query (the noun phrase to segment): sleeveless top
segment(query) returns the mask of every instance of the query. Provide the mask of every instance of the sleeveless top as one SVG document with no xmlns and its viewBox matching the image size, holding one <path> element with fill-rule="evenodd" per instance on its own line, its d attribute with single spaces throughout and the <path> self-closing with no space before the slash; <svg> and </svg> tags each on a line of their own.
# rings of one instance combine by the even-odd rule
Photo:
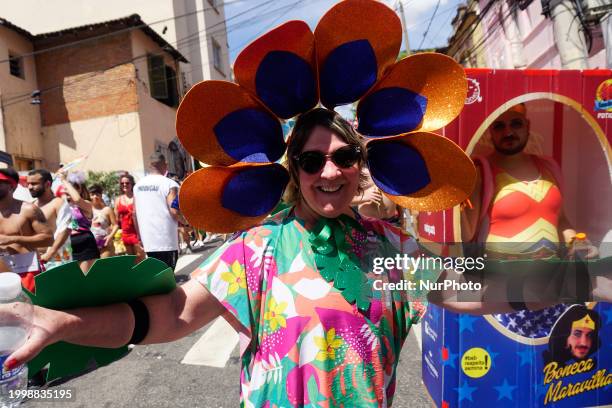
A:
<svg viewBox="0 0 612 408">
<path fill-rule="evenodd" d="M 92 223 L 93 227 L 98 228 L 105 230 L 107 230 L 108 229 L 110 225 L 110 221 L 108 217 L 103 213 L 103 209 L 98 210 L 100 209 L 93 208 L 93 216 Z"/>
<path fill-rule="evenodd" d="M 558 225 L 562 207 L 562 199 L 560 190 L 552 176 L 536 161 L 540 176 L 536 180 L 525 182 L 517 179 L 502 169 L 492 164 L 492 171 L 495 184 L 495 190 L 492 203 L 489 208 L 489 230 L 486 240 L 487 253 L 494 252 L 507 255 L 512 254 L 540 258 L 544 258 L 556 255 L 559 243 Z"/>
<path fill-rule="evenodd" d="M 82 212 L 80 208 L 76 205 L 71 205 L 70 207 L 72 218 L 72 223 L 71 227 L 72 231 L 72 235 L 76 235 L 85 233 L 90 232 L 91 224 L 91 220 L 86 217 Z"/>
<path fill-rule="evenodd" d="M 107 216 L 103 214 L 103 209 L 99 210 L 94 207 L 93 210 L 93 215 L 91 231 L 96 239 L 97 244 L 99 248 L 103 248 L 106 235 L 107 235 L 110 224 L 110 220 Z"/>
<path fill-rule="evenodd" d="M 122 233 L 125 237 L 125 235 L 136 234 L 135 226 L 133 221 L 134 207 L 133 201 L 126 204 L 124 196 L 121 196 L 118 201 L 117 206 L 117 212 L 119 216 L 120 228 L 122 229 Z"/>
</svg>

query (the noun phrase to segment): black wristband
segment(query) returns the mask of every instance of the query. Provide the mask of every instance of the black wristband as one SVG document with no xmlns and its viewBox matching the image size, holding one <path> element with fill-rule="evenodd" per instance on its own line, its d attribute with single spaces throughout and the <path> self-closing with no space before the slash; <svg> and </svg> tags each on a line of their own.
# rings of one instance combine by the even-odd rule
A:
<svg viewBox="0 0 612 408">
<path fill-rule="evenodd" d="M 135 322 L 133 332 L 128 344 L 138 344 L 143 341 L 147 334 L 149 330 L 149 313 L 147 308 L 145 304 L 139 299 L 134 299 L 126 302 L 131 309 L 133 313 Z"/>
</svg>

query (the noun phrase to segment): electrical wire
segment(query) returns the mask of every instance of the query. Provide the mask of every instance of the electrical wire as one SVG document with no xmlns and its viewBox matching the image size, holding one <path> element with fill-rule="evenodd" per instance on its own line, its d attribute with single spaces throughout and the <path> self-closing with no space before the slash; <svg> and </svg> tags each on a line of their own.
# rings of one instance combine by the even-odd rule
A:
<svg viewBox="0 0 612 408">
<path fill-rule="evenodd" d="M 194 44 L 197 39 L 200 42 L 206 41 L 210 38 L 212 33 L 221 32 L 226 28 L 226 33 L 240 28 L 262 17 L 261 9 L 258 14 L 241 21 L 236 21 L 234 24 L 214 30 L 210 33 L 206 33 L 208 30 L 201 30 L 197 33 L 191 34 L 183 38 L 177 40 L 174 44 Z M 148 56 L 163 55 L 163 51 L 156 53 L 149 53 L 137 56 L 125 61 L 120 62 L 98 71 L 92 72 L 85 76 L 80 77 L 69 83 L 63 83 L 48 87 L 40 90 L 41 94 L 47 93 L 59 89 L 69 89 L 73 86 L 77 86 L 81 82 L 96 76 L 103 72 L 110 70 L 127 63 L 134 62 L 147 58 Z M 24 102 L 31 99 L 31 94 L 29 92 L 14 96 L 5 100 L 4 107 L 8 107 L 15 104 Z M 188 74 L 196 70 L 197 68 L 210 66 L 213 62 L 209 61 L 205 64 L 196 65 L 190 64 L 191 70 L 174 74 L 174 78 L 170 77 L 165 78 L 165 80 L 179 78 L 179 74 Z M 303 1 L 299 0 L 295 2 L 270 11 L 268 16 L 283 10 L 283 15 Z M 225 21 L 235 20 L 237 18 L 266 5 L 273 1 L 269 0 L 268 1 L 246 10 L 229 18 Z M 450 11 L 454 10 L 454 6 L 443 11 L 440 15 Z M 225 22 L 221 22 L 209 27 L 212 28 L 220 26 Z M 421 22 L 408 27 L 413 28 L 425 22 Z M 283 16 L 281 15 L 274 20 L 272 24 Z M 205 33 L 207 34 L 203 39 L 199 38 Z M 226 56 L 227 52 L 223 52 L 221 56 Z M 256 33 L 255 37 L 260 35 Z"/>
<path fill-rule="evenodd" d="M 426 38 L 432 23 L 436 15 L 438 9 L 441 2 L 441 0 L 438 0 L 436 4 L 435 8 L 431 17 L 429 21 L 429 23 L 426 30 L 423 35 L 421 42 L 417 48 L 417 49 L 421 49 L 422 46 Z"/>
<path fill-rule="evenodd" d="M 56 50 L 92 41 L 94 41 L 111 36 L 116 35 L 145 27 L 163 23 L 164 22 L 175 20 L 211 10 L 216 8 L 211 6 L 191 12 L 159 20 L 149 23 L 145 23 L 135 26 L 127 27 L 127 28 L 104 34 L 80 40 L 73 41 L 56 46 L 43 49 L 19 55 L 20 58 L 29 57 Z M 224 5 L 241 2 L 243 0 L 231 0 L 224 2 Z M 3 63 L 10 62 L 12 58 L 8 58 L 0 60 L 0 64 Z M 71 28 L 55 31 L 59 32 L 72 29 Z M 38 35 L 50 34 L 51 33 L 43 33 Z M 114 20 L 120 20 L 120 18 Z M 90 25 L 96 25 L 96 23 Z M 36 37 L 39 35 L 32 36 Z"/>
<path fill-rule="evenodd" d="M 160 52 L 156 53 L 149 53 L 137 56 L 125 61 L 117 63 L 98 71 L 92 72 L 85 76 L 75 79 L 75 81 L 68 84 L 62 83 L 39 90 L 41 94 L 49 92 L 58 89 L 66 87 L 66 88 L 77 83 L 95 76 L 102 72 L 109 70 L 128 63 L 137 61 L 148 57 L 149 56 L 163 55 L 165 52 Z M 29 92 L 6 99 L 5 103 L 3 103 L 3 107 L 8 107 L 14 104 L 23 102 L 29 100 L 31 97 L 31 93 Z M 273 2 L 275 0 L 267 0 L 267 1 L 254 7 L 252 7 L 227 19 L 228 21 L 244 15 L 263 6 Z M 252 22 L 255 19 L 261 17 L 261 13 L 244 21 L 239 22 L 234 25 L 228 26 L 228 33 L 237 27 L 240 27 Z M 286 5 L 270 12 L 271 13 L 275 13 L 279 11 L 293 7 L 293 4 L 289 5 Z M 210 27 L 212 28 L 222 24 L 218 23 Z M 206 32 L 206 30 L 202 30 L 198 33 L 202 34 Z M 208 40 L 211 36 L 207 35 L 204 39 Z M 177 43 L 182 41 L 184 38 L 177 40 Z M 188 36 L 193 38 L 193 34 Z M 220 32 L 224 30 L 221 28 Z M 194 38 L 191 39 L 193 42 Z"/>
</svg>

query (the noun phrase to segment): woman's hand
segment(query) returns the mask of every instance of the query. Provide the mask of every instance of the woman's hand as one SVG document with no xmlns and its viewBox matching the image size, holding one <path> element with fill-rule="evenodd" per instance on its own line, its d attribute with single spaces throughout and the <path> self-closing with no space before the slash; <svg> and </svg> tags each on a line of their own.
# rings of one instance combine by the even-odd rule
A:
<svg viewBox="0 0 612 408">
<path fill-rule="evenodd" d="M 61 340 L 61 332 L 66 323 L 66 319 L 68 315 L 62 312 L 31 305 L 19 302 L 14 303 L 4 304 L 0 305 L 0 322 L 15 325 L 23 324 L 26 325 L 25 318 L 31 314 L 25 310 L 31 307 L 33 308 L 31 315 L 32 328 L 29 335 L 24 344 L 23 344 L 11 354 L 4 364 L 7 370 L 28 362 L 41 352 L 43 348 L 49 345 Z"/>
<path fill-rule="evenodd" d="M 50 252 L 48 251 L 41 255 L 40 257 L 40 261 L 43 263 L 48 263 L 52 256 Z"/>
<path fill-rule="evenodd" d="M 363 198 L 364 202 L 372 204 L 380 205 L 383 201 L 383 197 L 381 191 L 376 188 L 370 188 L 365 191 L 364 194 Z"/>
</svg>

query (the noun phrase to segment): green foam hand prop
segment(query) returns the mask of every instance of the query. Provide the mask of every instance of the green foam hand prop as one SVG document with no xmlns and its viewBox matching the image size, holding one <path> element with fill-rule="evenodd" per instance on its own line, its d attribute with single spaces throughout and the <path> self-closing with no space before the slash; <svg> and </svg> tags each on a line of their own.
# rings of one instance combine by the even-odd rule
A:
<svg viewBox="0 0 612 408">
<path fill-rule="evenodd" d="M 42 273 L 35 278 L 36 294 L 27 293 L 35 305 L 58 310 L 82 307 L 92 307 L 127 301 L 143 296 L 168 293 L 177 286 L 172 269 L 162 262 L 153 258 L 148 258 L 135 266 L 135 256 L 118 256 L 97 260 L 85 276 L 76 262 L 67 263 Z M 106 365 L 124 356 L 128 351 L 127 346 L 113 349 L 83 346 L 62 342 L 58 342 L 47 347 L 32 360 L 28 364 L 30 376 L 36 373 L 49 364 L 47 380 L 78 374 L 88 368 L 89 363 L 93 360 L 100 366 Z"/>
</svg>

